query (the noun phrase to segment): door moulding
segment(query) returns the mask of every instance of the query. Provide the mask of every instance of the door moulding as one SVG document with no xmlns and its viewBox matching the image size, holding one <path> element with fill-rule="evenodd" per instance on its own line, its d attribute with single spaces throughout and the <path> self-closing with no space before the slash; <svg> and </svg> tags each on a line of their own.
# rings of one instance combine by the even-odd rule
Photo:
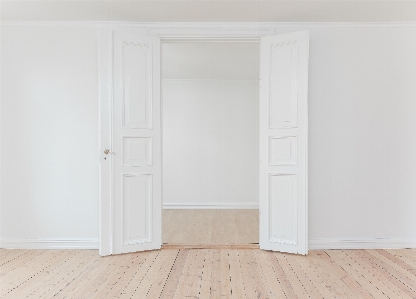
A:
<svg viewBox="0 0 416 299">
<path fill-rule="evenodd" d="M 100 146 L 99 150 L 100 168 L 100 255 L 109 255 L 114 253 L 114 220 L 115 222 L 113 201 L 114 195 L 112 176 L 113 171 L 111 163 L 102 163 L 104 158 L 102 153 L 104 149 L 110 149 L 113 143 L 112 136 L 112 129 L 113 117 L 112 113 L 113 101 L 113 33 L 125 31 L 159 38 L 161 43 L 177 41 L 205 41 L 209 42 L 216 41 L 248 41 L 259 42 L 262 37 L 275 35 L 275 27 L 272 23 L 267 26 L 256 24 L 232 24 L 225 27 L 217 25 L 212 25 L 189 23 L 191 24 L 175 24 L 170 28 L 165 24 L 147 24 L 131 26 L 127 24 L 121 24 L 109 27 L 105 26 L 101 27 L 99 31 L 98 55 L 99 63 L 99 104 L 100 114 L 99 118 L 100 122 L 99 126 Z M 307 214 L 304 220 L 307 224 Z M 163 171 L 163 160 L 162 162 L 162 173 Z"/>
</svg>

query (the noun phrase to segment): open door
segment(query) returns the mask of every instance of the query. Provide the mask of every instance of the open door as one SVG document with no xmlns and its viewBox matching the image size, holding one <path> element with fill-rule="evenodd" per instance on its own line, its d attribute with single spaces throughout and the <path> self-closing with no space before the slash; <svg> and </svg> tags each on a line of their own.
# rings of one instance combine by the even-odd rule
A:
<svg viewBox="0 0 416 299">
<path fill-rule="evenodd" d="M 109 168 L 110 177 L 103 177 L 103 169 L 101 179 L 102 189 L 108 188 L 110 196 L 101 200 L 110 202 L 101 207 L 101 223 L 103 228 L 107 227 L 107 231 L 100 230 L 102 234 L 111 233 L 111 237 L 100 238 L 107 244 L 100 244 L 100 255 L 116 254 L 161 248 L 161 148 L 160 115 L 160 42 L 159 38 L 138 35 L 133 33 L 117 32 L 110 33 L 109 44 L 113 46 L 107 55 L 110 61 L 108 69 L 109 76 L 108 81 L 113 82 L 113 90 L 109 94 L 109 136 L 108 147 L 104 148 L 105 142 L 101 141 L 101 169 Z M 112 223 L 110 227 L 105 223 Z M 104 34 L 104 43 L 106 38 Z"/>
<path fill-rule="evenodd" d="M 307 177 L 308 139 L 308 72 L 309 36 L 307 31 L 301 31 L 282 35 L 262 37 L 261 41 L 260 68 L 260 158 L 259 178 L 260 200 L 260 249 L 302 254 L 307 254 L 308 230 L 307 213 L 308 183 Z"/>
</svg>

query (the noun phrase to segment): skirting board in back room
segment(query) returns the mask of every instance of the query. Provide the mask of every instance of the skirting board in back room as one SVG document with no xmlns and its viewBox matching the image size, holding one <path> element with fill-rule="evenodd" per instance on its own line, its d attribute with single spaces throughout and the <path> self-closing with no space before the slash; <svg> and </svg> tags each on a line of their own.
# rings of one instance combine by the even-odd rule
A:
<svg viewBox="0 0 416 299">
<path fill-rule="evenodd" d="M 373 239 L 309 239 L 309 250 L 328 249 L 391 249 L 412 248 L 416 248 L 416 239 L 390 239 L 377 238 Z M 0 248 L 15 249 L 99 249 L 99 238 L 83 239 L 31 239 L 5 238 L 0 241 Z"/>
<path fill-rule="evenodd" d="M 198 203 L 200 202 L 196 202 L 194 203 L 163 203 L 163 209 L 259 209 L 259 206 L 257 202 L 234 203 L 230 202 L 226 203 L 222 202 L 206 202 Z"/>
</svg>

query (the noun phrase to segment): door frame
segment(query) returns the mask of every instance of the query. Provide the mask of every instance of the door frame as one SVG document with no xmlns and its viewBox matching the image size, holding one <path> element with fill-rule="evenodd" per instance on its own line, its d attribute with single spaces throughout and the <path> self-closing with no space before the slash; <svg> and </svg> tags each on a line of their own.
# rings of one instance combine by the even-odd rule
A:
<svg viewBox="0 0 416 299">
<path fill-rule="evenodd" d="M 211 41 L 219 41 L 217 40 L 230 41 L 259 40 L 263 37 L 275 34 L 274 26 L 264 26 L 264 24 L 255 24 L 251 25 L 243 24 L 235 24 L 235 26 L 214 26 L 205 24 L 183 23 L 176 25 L 178 27 L 162 27 L 150 23 L 141 27 L 124 25 L 104 27 L 99 29 L 98 38 L 98 68 L 99 112 L 99 151 L 98 155 L 99 161 L 100 199 L 100 206 L 99 253 L 101 255 L 111 255 L 113 252 L 113 239 L 114 219 L 113 212 L 112 163 L 102 163 L 104 159 L 111 159 L 111 155 L 103 155 L 104 149 L 111 149 L 112 141 L 112 127 L 113 117 L 112 113 L 113 99 L 113 32 L 120 31 L 126 32 L 126 31 L 149 36 L 159 37 L 161 44 L 168 41 L 172 42 L 183 41 L 196 41 L 200 40 Z M 163 135 L 163 120 L 161 116 L 161 139 Z M 162 174 L 163 172 L 163 160 L 161 156 Z M 161 111 L 163 108 L 163 99 L 161 99 Z M 305 222 L 307 225 L 308 217 L 307 212 Z M 306 205 L 307 207 L 308 194 L 306 194 Z M 163 140 L 162 145 L 161 155 L 163 151 Z M 161 80 L 161 92 L 163 83 Z M 163 190 L 162 192 L 162 204 L 163 202 Z M 308 163 L 306 158 L 306 168 Z"/>
</svg>

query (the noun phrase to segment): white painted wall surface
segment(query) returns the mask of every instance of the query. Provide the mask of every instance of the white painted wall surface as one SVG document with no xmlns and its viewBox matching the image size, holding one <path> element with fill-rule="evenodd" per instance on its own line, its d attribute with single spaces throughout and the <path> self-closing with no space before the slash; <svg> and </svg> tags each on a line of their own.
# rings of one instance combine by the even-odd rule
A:
<svg viewBox="0 0 416 299">
<path fill-rule="evenodd" d="M 162 48 L 163 58 L 163 145 L 163 202 L 165 208 L 258 208 L 258 109 L 259 43 L 223 42 L 189 42 L 187 43 L 164 43 Z"/>
<path fill-rule="evenodd" d="M 11 243 L 13 239 L 47 241 L 62 239 L 66 241 L 82 240 L 89 244 L 98 240 L 99 193 L 98 160 L 98 122 L 97 29 L 73 28 L 1 28 L 1 204 L 1 237 Z"/>
<path fill-rule="evenodd" d="M 383 239 L 386 244 L 398 243 L 407 240 L 416 247 L 416 60 L 416 28 L 324 28 L 310 30 L 309 112 L 309 238 L 315 240 L 317 245 L 322 247 L 327 240 L 345 248 L 350 240 L 365 240 Z M 276 33 L 292 31 L 288 30 L 276 30 Z M 360 246 L 371 246 L 371 242 Z"/>
<path fill-rule="evenodd" d="M 323 247 L 349 246 L 348 240 L 364 244 L 416 244 L 416 54 L 416 28 L 311 28 L 310 35 L 309 101 L 309 235 L 312 245 Z M 97 154 L 98 142 L 97 55 L 97 29 L 73 28 L 10 28 L 2 27 L 1 40 L 1 238 L 31 239 L 36 238 L 98 238 L 98 175 Z M 300 30 L 300 28 L 278 28 L 276 33 Z"/>
<path fill-rule="evenodd" d="M 189 208 L 195 208 L 199 205 L 218 208 L 224 205 L 231 207 L 245 207 L 256 208 L 258 204 L 258 90 L 258 81 L 238 81 L 234 82 L 208 81 L 185 81 L 174 80 L 162 82 L 164 87 L 163 108 L 163 195 L 164 208 L 184 204 Z"/>
</svg>

